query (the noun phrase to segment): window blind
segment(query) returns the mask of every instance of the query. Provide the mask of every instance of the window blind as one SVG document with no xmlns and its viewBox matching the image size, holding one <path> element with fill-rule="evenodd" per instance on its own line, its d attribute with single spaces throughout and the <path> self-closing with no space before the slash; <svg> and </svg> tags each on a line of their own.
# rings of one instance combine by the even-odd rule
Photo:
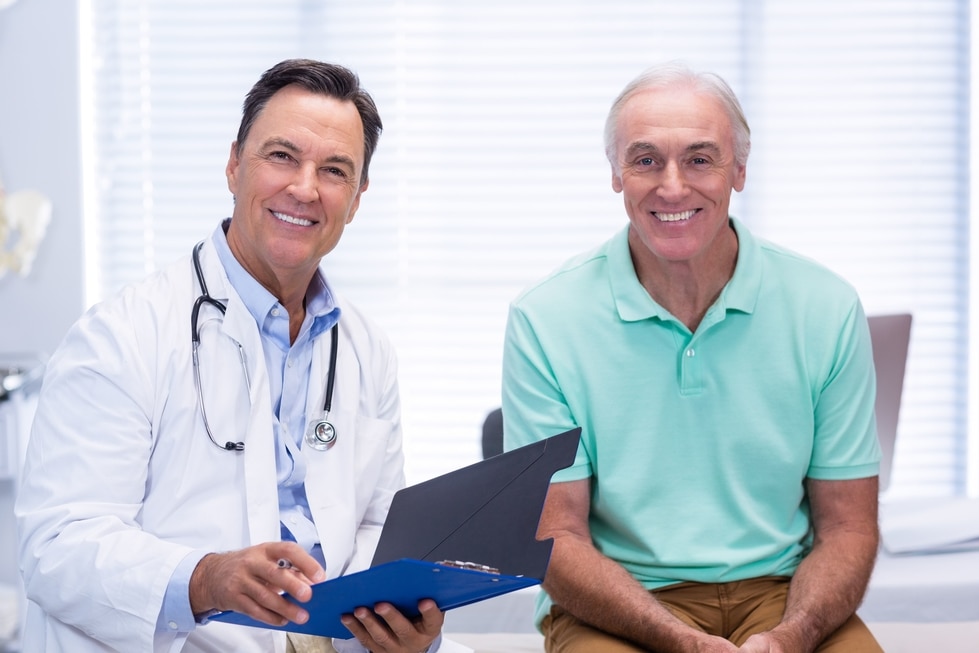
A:
<svg viewBox="0 0 979 653">
<path fill-rule="evenodd" d="M 765 29 L 749 50 L 751 113 L 758 128 L 749 174 L 751 224 L 764 235 L 826 263 L 856 286 L 869 313 L 913 312 L 914 322 L 896 450 L 893 493 L 951 494 L 965 491 L 968 339 L 968 169 L 967 2 L 850 2 L 836 0 L 818 3 L 766 3 Z"/>
<path fill-rule="evenodd" d="M 567 2 L 388 0 L 370 2 L 90 0 L 93 18 L 94 209 L 90 218 L 102 296 L 183 254 L 231 210 L 223 172 L 245 93 L 261 72 L 283 57 L 310 56 L 353 67 L 378 103 L 385 126 L 359 213 L 323 266 L 334 285 L 373 316 L 390 334 L 399 352 L 408 477 L 413 483 L 478 460 L 481 419 L 499 403 L 500 359 L 507 304 L 520 290 L 570 256 L 595 245 L 626 224 L 620 198 L 612 192 L 600 134 L 608 107 L 623 85 L 651 63 L 675 58 L 720 73 L 739 94 L 754 132 L 746 191 L 736 197 L 731 210 L 760 234 L 828 264 L 858 287 L 869 312 L 912 311 L 915 321 L 892 489 L 895 494 L 952 494 L 965 488 L 968 218 L 967 140 L 968 46 L 966 1 L 774 3 L 749 0 Z"/>
</svg>

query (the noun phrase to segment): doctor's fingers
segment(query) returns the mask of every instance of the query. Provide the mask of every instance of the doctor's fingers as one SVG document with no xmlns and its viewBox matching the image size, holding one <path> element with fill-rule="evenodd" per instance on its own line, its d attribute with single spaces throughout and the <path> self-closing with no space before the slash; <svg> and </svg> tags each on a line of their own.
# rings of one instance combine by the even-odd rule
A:
<svg viewBox="0 0 979 653">
<path fill-rule="evenodd" d="M 254 593 L 243 593 L 231 598 L 232 602 L 238 607 L 229 608 L 271 625 L 282 626 L 289 622 L 300 624 L 306 623 L 309 618 L 308 612 L 298 605 L 277 592 L 273 591 L 267 586 L 256 586 Z"/>
<path fill-rule="evenodd" d="M 193 612 L 199 614 L 212 610 L 233 610 L 245 613 L 268 623 L 282 625 L 282 619 L 294 620 L 308 618 L 303 610 L 281 596 L 281 591 L 288 591 L 301 600 L 308 600 L 312 592 L 303 574 L 281 568 L 262 551 L 252 547 L 244 550 L 225 553 L 212 553 L 203 557 L 191 575 L 190 584 L 190 599 Z"/>
<path fill-rule="evenodd" d="M 288 621 L 304 624 L 309 618 L 308 612 L 294 602 L 283 595 L 278 585 L 287 583 L 270 581 L 263 577 L 250 573 L 246 567 L 241 566 L 225 577 L 220 579 L 215 590 L 219 604 L 218 609 L 236 611 L 272 625 L 282 626 Z M 300 588 L 304 588 L 307 600 L 311 591 L 308 585 L 296 579 L 292 579 Z M 275 571 L 268 573 L 280 575 L 287 571 L 275 567 Z"/>
<path fill-rule="evenodd" d="M 262 586 L 266 586 L 276 593 L 286 592 L 302 603 L 308 601 L 312 595 L 311 585 L 324 579 L 325 573 L 319 563 L 300 546 L 293 542 L 267 542 L 222 555 L 224 564 L 220 580 L 227 582 L 230 591 L 239 591 L 264 603 L 269 596 Z M 257 581 L 259 586 L 252 585 Z"/>
<path fill-rule="evenodd" d="M 325 571 L 317 560 L 302 547 L 294 542 L 282 541 L 284 542 L 269 542 L 257 545 L 253 547 L 260 556 L 276 567 L 268 577 L 273 580 L 282 578 L 293 579 L 298 578 L 310 585 L 323 581 L 326 577 Z M 288 587 L 284 588 L 295 596 L 296 594 L 294 589 Z M 291 573 L 283 575 L 281 571 L 286 571 Z"/>
<path fill-rule="evenodd" d="M 410 620 L 389 603 L 380 603 L 375 606 L 375 613 L 363 607 L 356 609 L 353 616 L 346 615 L 342 618 L 344 624 L 361 643 L 371 651 L 389 653 L 415 653 L 426 651 L 441 630 L 445 616 L 437 607 L 434 601 L 426 599 L 419 603 L 420 616 Z"/>
</svg>

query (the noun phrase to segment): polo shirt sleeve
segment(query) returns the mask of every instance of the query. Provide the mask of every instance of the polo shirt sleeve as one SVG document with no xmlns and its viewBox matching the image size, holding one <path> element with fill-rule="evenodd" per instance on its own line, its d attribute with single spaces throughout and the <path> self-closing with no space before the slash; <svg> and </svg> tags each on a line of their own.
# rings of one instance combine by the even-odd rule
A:
<svg viewBox="0 0 979 653">
<path fill-rule="evenodd" d="M 504 449 L 508 451 L 566 431 L 578 426 L 555 376 L 540 334 L 528 315 L 517 303 L 510 307 L 504 344 L 502 402 L 504 425 Z M 578 480 L 590 477 L 593 469 L 583 448 L 580 443 L 574 465 L 557 472 L 551 479 L 556 482 Z"/>
<path fill-rule="evenodd" d="M 878 475 L 881 454 L 877 436 L 875 412 L 876 381 L 869 327 L 861 304 L 856 301 L 840 327 L 835 350 L 815 405 L 815 435 L 808 477 L 823 480 L 847 480 Z"/>
</svg>

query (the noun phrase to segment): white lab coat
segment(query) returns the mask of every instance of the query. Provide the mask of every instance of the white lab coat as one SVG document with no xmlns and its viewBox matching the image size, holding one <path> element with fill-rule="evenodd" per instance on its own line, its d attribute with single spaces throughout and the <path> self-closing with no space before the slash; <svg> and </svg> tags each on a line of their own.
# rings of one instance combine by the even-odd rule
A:
<svg viewBox="0 0 979 653">
<path fill-rule="evenodd" d="M 47 366 L 16 507 L 21 539 L 20 560 L 29 602 L 23 650 L 35 652 L 141 651 L 285 651 L 284 633 L 210 622 L 186 636 L 155 632 L 163 598 L 174 567 L 192 550 L 225 551 L 280 538 L 269 383 L 257 325 L 230 285 L 209 238 L 200 255 L 210 295 L 227 303 L 226 317 L 211 307 L 202 308 L 200 361 L 208 420 L 218 441 L 243 440 L 246 448 L 240 454 L 219 449 L 208 439 L 200 416 L 192 369 L 190 312 L 199 290 L 189 257 L 87 312 L 71 330 Z M 389 343 L 353 306 L 341 301 L 337 378 L 331 418 L 339 436 L 329 451 L 303 450 L 308 457 L 307 496 L 320 535 L 329 578 L 368 566 L 393 494 L 404 485 L 396 359 Z M 316 340 L 307 406 L 322 406 L 331 339 Z M 251 389 L 249 398 L 235 341 L 243 345 Z"/>
</svg>

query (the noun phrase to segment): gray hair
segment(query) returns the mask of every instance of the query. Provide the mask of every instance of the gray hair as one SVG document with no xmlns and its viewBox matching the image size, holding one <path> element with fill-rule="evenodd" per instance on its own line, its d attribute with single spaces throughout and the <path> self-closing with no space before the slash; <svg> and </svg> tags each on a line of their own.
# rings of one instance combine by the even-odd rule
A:
<svg viewBox="0 0 979 653">
<path fill-rule="evenodd" d="M 731 88 L 721 77 L 714 73 L 695 71 L 683 63 L 674 61 L 648 68 L 630 82 L 613 102 L 605 123 L 604 138 L 606 155 L 613 167 L 617 167 L 616 136 L 620 114 L 626 102 L 638 93 L 648 90 L 686 84 L 717 99 L 726 110 L 733 132 L 735 162 L 742 167 L 746 164 L 750 151 L 750 130 L 739 101 Z"/>
</svg>

